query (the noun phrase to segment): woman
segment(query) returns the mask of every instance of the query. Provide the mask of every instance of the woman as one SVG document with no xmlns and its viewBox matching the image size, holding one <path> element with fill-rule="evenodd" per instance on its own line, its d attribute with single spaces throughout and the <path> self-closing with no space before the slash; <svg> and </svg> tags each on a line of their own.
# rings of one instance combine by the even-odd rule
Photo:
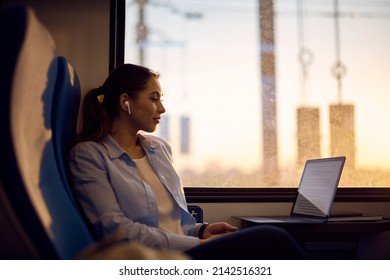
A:
<svg viewBox="0 0 390 280">
<path fill-rule="evenodd" d="M 188 211 L 181 181 L 172 165 L 172 153 L 168 143 L 158 137 L 139 133 L 140 131 L 153 132 L 165 110 L 161 99 L 163 94 L 158 80 L 159 75 L 147 68 L 130 64 L 124 64 L 112 71 L 102 86 L 87 93 L 83 105 L 83 124 L 78 143 L 71 151 L 70 162 L 76 193 L 83 209 L 98 236 L 103 237 L 121 228 L 126 230 L 128 240 L 140 242 L 148 247 L 163 248 L 185 252 L 192 257 L 201 259 L 208 258 L 249 258 L 247 254 L 241 256 L 242 252 L 243 236 L 249 236 L 247 232 L 252 232 L 256 239 L 262 239 L 260 246 L 265 247 L 272 236 L 282 236 L 277 238 L 277 244 L 292 244 L 294 256 L 289 258 L 302 258 L 301 251 L 285 232 L 274 228 L 264 228 L 260 231 L 253 229 L 230 234 L 238 229 L 228 223 L 198 224 Z M 232 250 L 233 254 L 227 254 L 225 249 Z M 261 258 L 258 253 L 252 258 Z M 273 247 L 271 252 L 278 252 Z M 253 246 L 252 240 L 247 244 Z M 264 240 L 260 237 L 264 233 Z M 268 258 L 270 253 L 263 257 Z M 244 237 L 244 242 L 248 242 Z"/>
</svg>

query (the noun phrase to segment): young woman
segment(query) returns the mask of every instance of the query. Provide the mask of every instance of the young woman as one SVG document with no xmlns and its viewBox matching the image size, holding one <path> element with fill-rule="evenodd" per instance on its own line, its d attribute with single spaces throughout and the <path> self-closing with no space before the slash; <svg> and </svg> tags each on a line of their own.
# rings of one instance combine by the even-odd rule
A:
<svg viewBox="0 0 390 280">
<path fill-rule="evenodd" d="M 153 132 L 160 121 L 161 116 L 165 111 L 161 98 L 163 94 L 158 78 L 158 74 L 144 67 L 131 64 L 124 64 L 112 71 L 102 86 L 87 93 L 83 103 L 83 124 L 78 143 L 73 148 L 70 155 L 70 164 L 77 196 L 84 211 L 98 237 L 103 237 L 121 228 L 126 230 L 128 241 L 137 241 L 151 248 L 166 248 L 183 252 L 196 259 L 295 259 L 304 257 L 302 251 L 292 238 L 283 230 L 272 227 L 263 227 L 241 230 L 227 223 L 197 224 L 188 211 L 181 181 L 172 164 L 172 155 L 170 145 L 162 139 L 141 132 Z"/>
</svg>

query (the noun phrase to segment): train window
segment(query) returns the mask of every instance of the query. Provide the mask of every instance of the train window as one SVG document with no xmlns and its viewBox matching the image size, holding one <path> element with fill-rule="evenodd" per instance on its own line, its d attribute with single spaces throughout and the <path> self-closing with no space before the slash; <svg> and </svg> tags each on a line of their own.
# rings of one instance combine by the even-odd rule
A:
<svg viewBox="0 0 390 280">
<path fill-rule="evenodd" d="M 347 159 L 340 185 L 346 187 L 388 188 L 390 183 L 390 113 L 388 109 L 390 86 L 390 38 L 387 33 L 390 28 L 390 6 L 386 1 L 356 0 L 341 1 L 267 0 L 211 1 L 195 0 L 177 1 L 128 0 L 123 3 L 125 7 L 123 38 L 123 62 L 144 65 L 160 72 L 165 104 L 167 111 L 159 128 L 155 133 L 169 141 L 174 153 L 174 163 L 186 187 L 230 187 L 241 188 L 264 187 L 297 187 L 305 159 L 345 155 Z"/>
</svg>

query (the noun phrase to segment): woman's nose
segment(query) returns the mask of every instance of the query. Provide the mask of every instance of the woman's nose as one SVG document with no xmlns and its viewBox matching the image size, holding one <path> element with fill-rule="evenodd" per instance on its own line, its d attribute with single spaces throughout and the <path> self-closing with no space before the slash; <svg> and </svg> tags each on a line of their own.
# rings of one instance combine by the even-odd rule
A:
<svg viewBox="0 0 390 280">
<path fill-rule="evenodd" d="M 165 108 L 161 102 L 159 102 L 158 112 L 161 114 L 165 113 L 166 109 L 165 111 Z"/>
</svg>

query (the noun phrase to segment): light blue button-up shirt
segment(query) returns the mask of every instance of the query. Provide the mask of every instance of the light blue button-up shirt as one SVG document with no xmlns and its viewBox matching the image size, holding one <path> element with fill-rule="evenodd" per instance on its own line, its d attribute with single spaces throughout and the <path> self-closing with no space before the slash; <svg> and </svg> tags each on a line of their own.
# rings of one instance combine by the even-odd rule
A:
<svg viewBox="0 0 390 280">
<path fill-rule="evenodd" d="M 158 248 L 168 248 L 174 250 L 184 251 L 192 247 L 200 244 L 199 239 L 193 236 L 197 225 L 194 219 L 188 211 L 181 180 L 172 166 L 172 156 L 171 149 L 168 143 L 155 136 L 139 134 L 139 141 L 144 150 L 151 165 L 163 184 L 172 196 L 175 203 L 179 206 L 181 219 L 181 226 L 187 235 L 173 234 L 159 229 L 158 210 L 157 201 L 153 189 L 140 177 L 135 164 L 130 157 L 116 142 L 111 136 L 107 136 L 102 142 L 84 142 L 77 144 L 70 152 L 70 165 L 76 194 L 87 217 L 94 227 L 99 237 L 103 237 L 115 231 L 120 227 L 124 227 L 127 231 L 129 240 L 140 242 L 147 246 Z"/>
</svg>

